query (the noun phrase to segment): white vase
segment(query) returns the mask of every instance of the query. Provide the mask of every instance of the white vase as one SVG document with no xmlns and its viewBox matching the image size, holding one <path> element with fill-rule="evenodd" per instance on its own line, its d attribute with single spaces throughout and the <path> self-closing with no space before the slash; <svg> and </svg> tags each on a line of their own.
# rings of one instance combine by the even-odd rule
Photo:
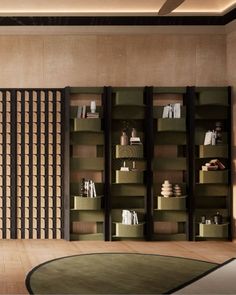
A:
<svg viewBox="0 0 236 295">
<path fill-rule="evenodd" d="M 90 107 L 91 111 L 91 113 L 95 113 L 96 111 L 96 101 L 91 101 Z"/>
</svg>

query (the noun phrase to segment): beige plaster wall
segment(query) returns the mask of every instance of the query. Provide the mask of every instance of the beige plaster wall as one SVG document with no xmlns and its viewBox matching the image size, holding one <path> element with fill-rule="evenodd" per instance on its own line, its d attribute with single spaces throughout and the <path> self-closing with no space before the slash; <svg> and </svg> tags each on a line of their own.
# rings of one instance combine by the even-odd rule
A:
<svg viewBox="0 0 236 295">
<path fill-rule="evenodd" d="M 232 111 L 232 153 L 233 163 L 232 167 L 233 194 L 233 209 L 234 231 L 234 236 L 236 239 L 236 115 L 235 117 L 236 111 L 236 30 L 227 35 L 227 77 L 229 85 L 233 86 L 232 97 L 232 102 L 233 106 Z"/>
<path fill-rule="evenodd" d="M 0 36 L 0 63 L 1 67 L 0 82 L 0 87 L 63 87 L 67 85 L 74 86 L 101 86 L 105 85 L 124 86 L 154 85 L 167 86 L 192 85 L 226 85 L 226 41 L 224 35 L 169 35 L 160 34 L 146 35 L 75 35 L 49 36 L 45 35 L 34 36 L 27 35 L 13 36 Z"/>
</svg>

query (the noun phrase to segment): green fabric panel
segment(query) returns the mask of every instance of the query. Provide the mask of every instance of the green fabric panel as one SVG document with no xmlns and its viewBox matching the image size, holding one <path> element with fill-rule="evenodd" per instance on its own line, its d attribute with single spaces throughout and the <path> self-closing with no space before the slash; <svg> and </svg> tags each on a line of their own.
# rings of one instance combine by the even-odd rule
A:
<svg viewBox="0 0 236 295">
<path fill-rule="evenodd" d="M 101 210 L 101 197 L 92 198 L 86 197 L 74 196 L 74 209 L 79 210 Z"/>
<path fill-rule="evenodd" d="M 143 172 L 137 171 L 122 171 L 116 170 L 116 183 L 143 183 Z"/>
<path fill-rule="evenodd" d="M 70 240 L 73 241 L 91 241 L 104 240 L 104 235 L 101 233 L 98 233 L 94 234 L 70 234 Z"/>
<path fill-rule="evenodd" d="M 186 158 L 182 158 L 178 157 L 180 158 L 159 158 L 154 160 L 153 163 L 153 169 L 156 170 L 186 170 Z"/>
<path fill-rule="evenodd" d="M 111 202 L 112 206 L 112 208 L 117 209 L 115 208 L 127 209 L 131 209 L 144 208 L 145 206 L 145 201 L 144 197 L 140 196 L 139 197 L 131 196 L 133 197 L 123 196 L 124 197 L 118 196 L 112 196 Z"/>
<path fill-rule="evenodd" d="M 121 145 L 116 145 L 116 158 L 142 158 L 143 156 L 143 145 L 129 145 L 125 146 Z"/>
<path fill-rule="evenodd" d="M 153 89 L 153 93 L 156 94 L 160 93 L 161 94 L 177 94 L 182 93 L 182 94 L 186 93 L 186 87 L 154 87 Z"/>
<path fill-rule="evenodd" d="M 144 119 L 146 110 L 145 107 L 141 106 L 132 106 L 126 105 L 128 106 L 117 106 L 113 108 L 112 113 L 112 118 L 115 119 Z"/>
<path fill-rule="evenodd" d="M 165 118 L 159 118 L 157 122 L 157 129 L 159 132 L 166 131 L 174 131 L 185 132 L 186 130 L 186 119 L 184 118 L 171 118 L 173 119 Z M 176 136 L 178 136 L 177 134 Z"/>
<path fill-rule="evenodd" d="M 77 131 L 86 132 L 84 131 L 92 132 L 96 132 L 96 131 L 100 132 L 101 130 L 101 120 L 100 118 L 88 119 L 76 119 L 78 118 L 74 119 L 74 127 L 73 131 Z"/>
<path fill-rule="evenodd" d="M 187 215 L 187 213 L 183 211 L 170 211 L 154 210 L 154 220 L 157 221 L 162 221 L 179 222 L 186 222 L 188 218 Z"/>
<path fill-rule="evenodd" d="M 138 90 L 120 90 L 115 93 L 115 105 L 143 105 L 143 92 Z"/>
<path fill-rule="evenodd" d="M 71 138 L 71 144 L 91 145 L 103 145 L 104 143 L 104 134 L 102 133 L 90 132 L 92 133 L 80 132 L 72 132 L 70 136 Z"/>
<path fill-rule="evenodd" d="M 225 171 L 199 171 L 199 182 L 202 183 L 228 183 L 228 170 L 223 170 Z"/>
<path fill-rule="evenodd" d="M 73 94 L 102 94 L 103 92 L 103 87 L 70 87 L 70 93 Z"/>
<path fill-rule="evenodd" d="M 213 158 L 227 158 L 228 156 L 228 145 L 200 145 L 199 148 L 199 154 L 200 158 L 208 158 L 206 157 Z"/>
<path fill-rule="evenodd" d="M 196 184 L 196 195 L 199 196 L 227 196 L 229 192 L 229 188 L 228 185 L 220 184 Z"/>
<path fill-rule="evenodd" d="M 199 227 L 199 235 L 202 237 L 206 237 L 227 238 L 228 236 L 228 224 L 222 224 L 218 225 L 214 224 L 201 224 L 200 222 Z"/>
<path fill-rule="evenodd" d="M 71 212 L 71 221 L 78 221 L 95 222 L 103 222 L 104 220 L 104 213 L 101 211 L 89 211 L 91 210 L 86 211 L 74 210 L 73 209 L 69 212 Z"/>
<path fill-rule="evenodd" d="M 178 132 L 178 135 L 176 132 L 172 132 L 166 131 L 164 132 L 158 132 L 154 137 L 154 143 L 160 145 L 185 145 L 186 143 L 186 134 L 183 132 Z"/>
<path fill-rule="evenodd" d="M 186 210 L 186 197 L 167 197 L 169 198 L 158 196 L 157 198 L 157 202 L 158 206 L 157 209 L 160 210 Z"/>
<path fill-rule="evenodd" d="M 80 170 L 91 170 L 100 171 L 104 170 L 104 158 L 71 158 L 70 163 L 70 169 L 73 170 L 77 171 Z"/>
<path fill-rule="evenodd" d="M 222 119 L 227 119 L 228 115 L 228 110 L 227 106 L 214 106 L 214 110 L 213 108 L 210 112 L 209 110 L 209 106 L 201 105 L 202 106 L 198 106 L 200 105 L 196 106 L 195 119 L 208 119 L 206 120 L 213 119 L 219 120 Z"/>
<path fill-rule="evenodd" d="M 218 208 L 227 208 L 227 197 L 219 197 L 213 196 L 215 197 L 209 196 L 211 197 L 203 196 L 197 196 L 195 200 L 195 206 L 198 208 L 213 208 L 217 211 Z"/>
<path fill-rule="evenodd" d="M 143 237 L 144 233 L 144 224 L 130 225 L 128 225 L 120 223 L 116 223 L 116 236 L 119 237 L 123 237 L 138 238 Z"/>
<path fill-rule="evenodd" d="M 202 105 L 228 105 L 228 92 L 226 87 L 225 89 L 221 89 L 217 90 L 212 89 L 201 91 L 199 94 L 199 104 Z"/>
<path fill-rule="evenodd" d="M 145 196 L 146 194 L 146 188 L 144 185 L 134 184 L 113 184 L 111 188 L 111 194 L 114 196 Z"/>
</svg>

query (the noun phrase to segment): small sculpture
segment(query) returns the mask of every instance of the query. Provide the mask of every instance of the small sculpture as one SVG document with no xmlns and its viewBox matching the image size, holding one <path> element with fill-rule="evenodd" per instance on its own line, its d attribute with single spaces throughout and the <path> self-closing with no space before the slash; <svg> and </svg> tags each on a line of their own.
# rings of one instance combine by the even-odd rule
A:
<svg viewBox="0 0 236 295">
<path fill-rule="evenodd" d="M 128 145 L 128 137 L 125 130 L 124 131 L 123 129 L 122 134 L 120 138 L 120 145 L 124 146 L 127 145 Z"/>
<path fill-rule="evenodd" d="M 223 219 L 222 215 L 218 212 L 217 211 L 216 216 L 215 214 L 213 218 L 214 224 L 222 224 Z"/>
<path fill-rule="evenodd" d="M 222 130 L 222 123 L 220 122 L 216 122 L 216 128 L 215 126 L 216 136 L 216 144 L 221 144 L 222 142 L 222 132 L 221 134 Z"/>
<path fill-rule="evenodd" d="M 174 196 L 176 197 L 180 197 L 182 195 L 182 191 L 180 186 L 177 184 L 175 185 L 174 186 Z"/>
<path fill-rule="evenodd" d="M 163 195 L 163 197 L 171 197 L 173 194 L 172 184 L 168 181 L 170 180 L 165 180 L 163 184 L 162 183 L 161 195 Z"/>
<path fill-rule="evenodd" d="M 91 101 L 90 105 L 90 109 L 92 114 L 96 112 L 96 101 Z"/>
</svg>

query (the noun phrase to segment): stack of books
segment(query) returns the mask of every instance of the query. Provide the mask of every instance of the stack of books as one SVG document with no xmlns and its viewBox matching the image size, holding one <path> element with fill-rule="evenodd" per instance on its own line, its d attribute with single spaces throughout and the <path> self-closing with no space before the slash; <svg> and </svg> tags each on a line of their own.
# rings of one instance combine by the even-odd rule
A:
<svg viewBox="0 0 236 295">
<path fill-rule="evenodd" d="M 77 118 L 99 118 L 99 113 L 97 112 L 87 112 L 86 114 L 86 105 L 82 105 L 84 106 L 78 106 L 77 113 Z"/>
<path fill-rule="evenodd" d="M 86 105 L 82 105 L 84 106 L 78 106 L 77 113 L 77 118 L 86 118 Z"/>
<path fill-rule="evenodd" d="M 130 140 L 130 145 L 142 145 L 142 143 L 140 137 L 131 137 Z"/>
<path fill-rule="evenodd" d="M 95 112 L 95 113 L 88 112 L 87 114 L 87 118 L 91 118 L 91 119 L 95 118 L 99 118 L 99 113 Z"/>
<path fill-rule="evenodd" d="M 217 159 L 215 159 L 211 160 L 208 164 L 207 162 L 203 167 L 202 165 L 202 171 L 211 171 L 220 170 L 224 170 L 225 168 L 224 164 Z"/>
</svg>

